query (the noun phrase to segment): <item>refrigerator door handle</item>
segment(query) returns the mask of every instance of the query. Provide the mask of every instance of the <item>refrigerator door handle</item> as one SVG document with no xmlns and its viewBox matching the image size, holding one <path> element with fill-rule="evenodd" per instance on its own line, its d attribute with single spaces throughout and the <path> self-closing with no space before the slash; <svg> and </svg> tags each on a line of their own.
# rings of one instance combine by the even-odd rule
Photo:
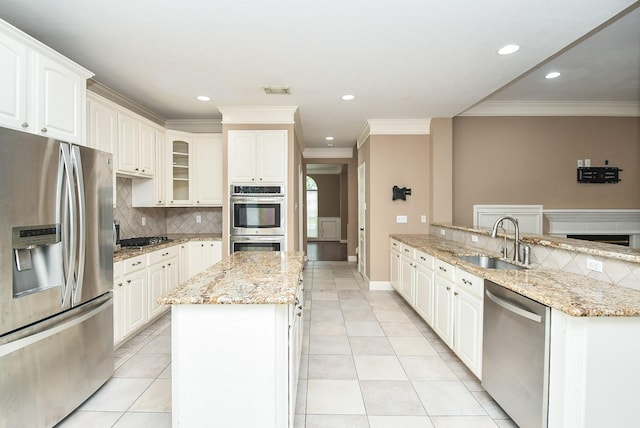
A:
<svg viewBox="0 0 640 428">
<path fill-rule="evenodd" d="M 73 304 L 78 303 L 82 296 L 82 290 L 84 273 L 86 246 L 86 199 L 82 163 L 80 154 L 80 150 L 78 146 L 72 146 L 71 157 L 73 172 L 77 189 L 77 199 L 73 199 L 75 207 L 77 208 L 77 228 L 78 234 L 76 248 L 77 268 L 74 287 L 73 288 Z"/>
<path fill-rule="evenodd" d="M 73 287 L 76 251 L 75 213 L 71 206 L 75 198 L 75 189 L 73 185 L 73 173 L 71 165 L 69 146 L 66 144 L 60 144 L 60 157 L 58 175 L 58 188 L 59 194 L 57 206 L 58 223 L 61 225 L 64 257 L 68 265 L 63 267 L 63 276 L 64 284 L 62 290 L 62 307 L 69 307 Z"/>
</svg>

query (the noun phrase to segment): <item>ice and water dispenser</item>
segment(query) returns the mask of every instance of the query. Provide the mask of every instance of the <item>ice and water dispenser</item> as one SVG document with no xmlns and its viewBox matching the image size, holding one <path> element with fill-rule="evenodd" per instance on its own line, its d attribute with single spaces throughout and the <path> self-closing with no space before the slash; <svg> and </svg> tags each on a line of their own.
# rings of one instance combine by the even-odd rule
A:
<svg viewBox="0 0 640 428">
<path fill-rule="evenodd" d="M 13 264 L 13 297 L 19 297 L 54 287 L 63 287 L 63 273 L 60 267 L 63 266 L 63 251 L 61 239 L 60 224 L 15 227 L 12 228 Z"/>
</svg>

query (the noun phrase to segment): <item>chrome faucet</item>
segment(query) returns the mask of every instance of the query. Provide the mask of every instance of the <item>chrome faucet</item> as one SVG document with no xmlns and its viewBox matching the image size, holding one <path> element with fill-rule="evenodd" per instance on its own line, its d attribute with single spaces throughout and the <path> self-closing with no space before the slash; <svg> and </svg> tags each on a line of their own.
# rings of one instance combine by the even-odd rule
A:
<svg viewBox="0 0 640 428">
<path fill-rule="evenodd" d="M 519 262 L 523 262 L 520 252 L 520 247 L 524 246 L 525 253 L 524 262 L 525 264 L 529 264 L 529 248 L 527 245 L 520 242 L 520 238 L 518 220 L 511 216 L 503 216 L 498 218 L 494 224 L 491 233 L 491 237 L 493 238 L 497 237 L 498 228 L 501 226 L 504 220 L 508 220 L 512 222 L 514 226 L 514 248 L 513 261 Z M 504 254 L 506 257 L 506 248 Z M 505 236 L 506 239 L 506 233 Z"/>
</svg>

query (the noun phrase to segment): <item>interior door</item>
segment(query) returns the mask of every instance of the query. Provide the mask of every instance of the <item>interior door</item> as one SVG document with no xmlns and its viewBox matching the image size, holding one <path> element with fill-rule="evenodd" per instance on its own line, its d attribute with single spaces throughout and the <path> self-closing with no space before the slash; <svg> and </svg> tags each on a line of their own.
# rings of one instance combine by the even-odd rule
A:
<svg viewBox="0 0 640 428">
<path fill-rule="evenodd" d="M 366 186 L 365 177 L 365 172 L 366 164 L 362 163 L 358 168 L 358 226 L 359 230 L 358 235 L 358 271 L 364 278 L 366 275 L 366 231 L 365 226 L 366 211 L 365 190 Z"/>
</svg>

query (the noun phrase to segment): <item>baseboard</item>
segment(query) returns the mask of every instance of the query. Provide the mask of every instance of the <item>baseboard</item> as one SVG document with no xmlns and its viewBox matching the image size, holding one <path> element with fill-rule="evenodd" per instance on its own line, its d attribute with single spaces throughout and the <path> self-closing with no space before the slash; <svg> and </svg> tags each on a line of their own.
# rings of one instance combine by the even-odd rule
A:
<svg viewBox="0 0 640 428">
<path fill-rule="evenodd" d="M 348 258 L 348 262 L 357 262 L 357 256 L 353 256 L 349 255 Z"/>
<path fill-rule="evenodd" d="M 369 288 L 370 290 L 383 291 L 390 291 L 395 290 L 390 282 L 391 281 L 369 281 Z"/>
</svg>

